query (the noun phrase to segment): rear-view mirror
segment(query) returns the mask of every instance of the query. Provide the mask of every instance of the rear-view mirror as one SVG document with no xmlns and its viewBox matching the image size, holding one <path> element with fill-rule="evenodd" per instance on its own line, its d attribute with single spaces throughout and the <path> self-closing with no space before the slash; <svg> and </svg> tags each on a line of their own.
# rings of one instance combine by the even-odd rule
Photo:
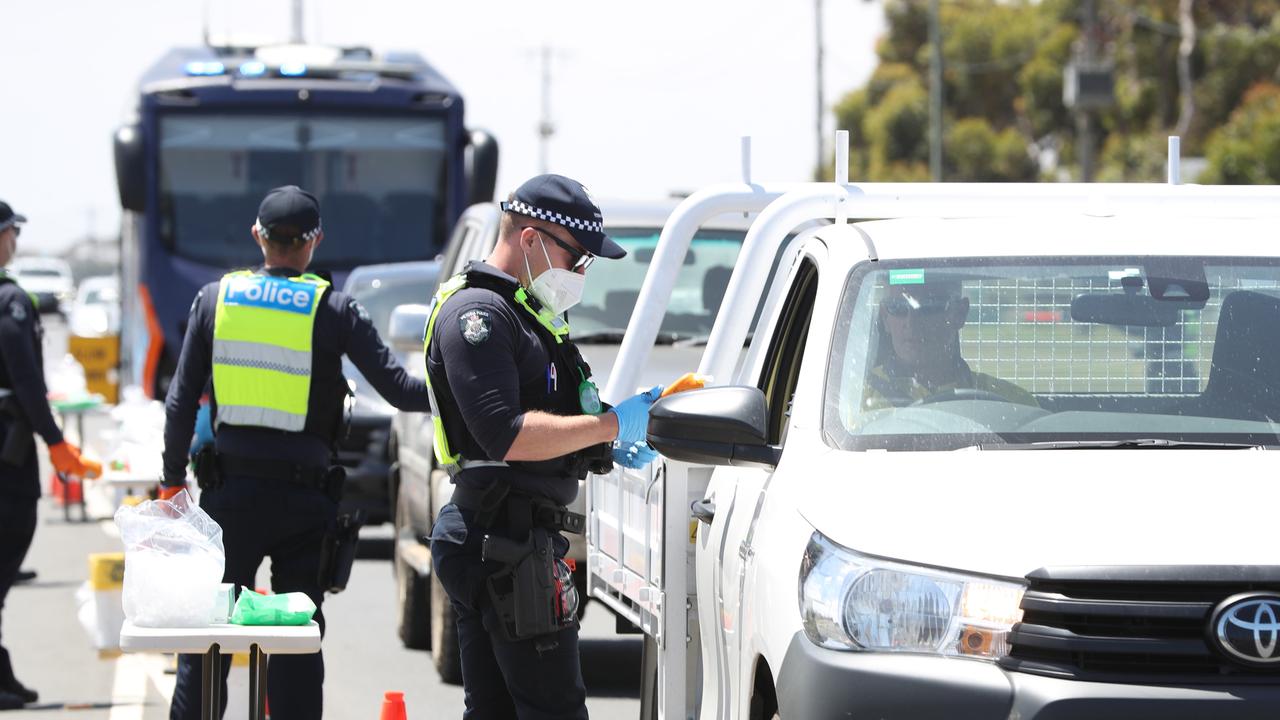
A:
<svg viewBox="0 0 1280 720">
<path fill-rule="evenodd" d="M 421 349 L 423 344 L 426 324 L 429 316 L 429 306 L 417 304 L 398 305 L 391 313 L 388 326 L 388 342 L 399 349 L 408 350 L 414 350 Z"/>
<path fill-rule="evenodd" d="M 136 212 L 144 212 L 146 208 L 145 161 L 145 154 L 140 128 L 132 123 L 119 127 L 114 136 L 114 157 L 118 192 L 122 208 Z"/>
<path fill-rule="evenodd" d="M 1146 294 L 1115 293 L 1082 294 L 1073 299 L 1071 305 L 1071 320 L 1077 322 L 1124 326 L 1168 327 L 1176 324 L 1179 318 L 1179 311 L 1193 309 L 1193 303 L 1170 300 L 1158 300 Z"/>
<path fill-rule="evenodd" d="M 660 399 L 650 409 L 647 440 L 652 447 L 670 459 L 699 464 L 744 466 L 771 469 L 777 466 L 782 448 L 767 443 L 767 406 L 763 392 L 751 386 L 730 386 L 685 391 Z"/>
</svg>

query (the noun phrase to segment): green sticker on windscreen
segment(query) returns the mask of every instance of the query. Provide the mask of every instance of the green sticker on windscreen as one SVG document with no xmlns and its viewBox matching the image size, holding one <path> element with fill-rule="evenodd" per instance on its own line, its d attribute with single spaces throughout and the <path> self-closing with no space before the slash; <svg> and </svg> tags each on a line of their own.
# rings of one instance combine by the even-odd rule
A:
<svg viewBox="0 0 1280 720">
<path fill-rule="evenodd" d="M 889 271 L 889 285 L 925 284 L 924 269 L 899 269 Z"/>
</svg>

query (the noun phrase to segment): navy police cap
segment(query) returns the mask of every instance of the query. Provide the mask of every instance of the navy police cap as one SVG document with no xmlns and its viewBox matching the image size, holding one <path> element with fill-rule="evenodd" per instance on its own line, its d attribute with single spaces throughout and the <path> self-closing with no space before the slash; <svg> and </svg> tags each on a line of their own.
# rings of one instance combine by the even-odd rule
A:
<svg viewBox="0 0 1280 720">
<path fill-rule="evenodd" d="M 320 232 L 320 211 L 318 201 L 314 195 L 294 185 L 289 185 L 276 188 L 268 192 L 260 204 L 257 220 L 260 230 L 266 229 L 269 239 L 284 241 L 296 239 L 306 242 L 314 239 Z"/>
<path fill-rule="evenodd" d="M 604 234 L 602 213 L 583 185 L 569 178 L 554 174 L 544 174 L 533 177 L 521 185 L 513 194 L 511 200 L 501 203 L 502 210 L 527 216 L 564 226 L 584 249 L 597 256 L 614 259 L 624 257 L 627 251 Z"/>
<path fill-rule="evenodd" d="M 25 216 L 15 213 L 9 204 L 0 200 L 0 231 L 15 225 L 20 225 L 28 221 Z"/>
</svg>

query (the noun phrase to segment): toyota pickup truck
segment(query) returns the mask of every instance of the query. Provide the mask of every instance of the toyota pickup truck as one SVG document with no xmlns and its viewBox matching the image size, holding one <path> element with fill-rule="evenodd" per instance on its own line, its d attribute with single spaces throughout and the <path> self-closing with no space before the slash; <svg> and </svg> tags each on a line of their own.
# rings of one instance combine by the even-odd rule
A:
<svg viewBox="0 0 1280 720">
<path fill-rule="evenodd" d="M 592 592 L 646 631 L 645 718 L 1272 718 L 1280 704 L 1280 573 L 1270 512 L 1280 503 L 1272 452 L 1280 445 L 1280 193 L 1277 189 L 1143 185 L 891 185 L 832 183 L 779 189 L 741 188 L 695 194 L 667 225 L 605 398 L 631 385 L 629 353 L 643 353 L 663 312 L 658 268 L 679 264 L 694 214 L 729 193 L 764 207 L 748 235 L 699 367 L 716 385 L 663 398 L 652 407 L 647 439 L 664 457 L 647 469 L 591 477 L 589 568 Z M 749 324 L 729 309 L 763 294 L 765 306 L 745 361 L 737 357 Z M 798 221 L 825 223 L 785 240 Z M 776 271 L 765 261 L 785 247 Z"/>
</svg>

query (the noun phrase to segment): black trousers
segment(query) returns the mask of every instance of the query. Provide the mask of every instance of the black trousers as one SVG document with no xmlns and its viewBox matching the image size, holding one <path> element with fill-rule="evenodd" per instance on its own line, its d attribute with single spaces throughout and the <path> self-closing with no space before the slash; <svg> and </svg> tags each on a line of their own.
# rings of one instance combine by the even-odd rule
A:
<svg viewBox="0 0 1280 720">
<path fill-rule="evenodd" d="M 227 477 L 222 487 L 201 493 L 201 506 L 222 527 L 226 561 L 223 581 L 253 589 L 257 570 L 266 556 L 271 558 L 271 588 L 274 593 L 305 592 L 318 607 L 315 617 L 323 636 L 325 623 L 321 608 L 324 594 L 317 581 L 323 535 L 335 520 L 338 506 L 320 491 L 280 481 L 257 478 Z M 272 720 L 315 720 L 322 717 L 324 667 L 322 654 L 270 656 L 267 689 Z M 201 655 L 181 655 L 170 711 L 171 720 L 197 720 L 200 716 L 201 684 Z M 230 669 L 229 658 L 223 658 L 223 710 L 227 701 L 226 679 Z"/>
<path fill-rule="evenodd" d="M 0 494 L 0 685 L 10 684 L 15 678 L 9 652 L 3 645 L 2 623 L 4 603 L 31 544 L 36 527 L 36 497 L 12 496 Z M 6 478 L 0 475 L 0 483 L 6 482 Z"/>
<path fill-rule="evenodd" d="M 470 512 L 446 504 L 433 526 L 431 549 L 433 569 L 448 594 L 456 614 L 465 697 L 464 720 L 585 720 L 588 716 L 585 703 L 586 693 L 581 673 L 577 625 L 559 631 L 554 648 L 538 650 L 539 642 L 533 639 L 509 642 L 488 629 L 497 625 L 485 587 L 485 579 L 499 568 L 497 563 L 481 561 L 481 544 L 485 533 L 502 534 L 502 527 L 478 529 Z M 560 552 L 567 550 L 567 541 Z"/>
<path fill-rule="evenodd" d="M 14 680 L 14 671 L 9 652 L 3 645 L 3 608 L 9 592 L 31 545 L 37 524 L 37 503 L 39 495 L 39 471 L 38 458 L 33 444 L 25 463 L 20 467 L 0 462 L 0 685 L 8 684 Z"/>
</svg>

